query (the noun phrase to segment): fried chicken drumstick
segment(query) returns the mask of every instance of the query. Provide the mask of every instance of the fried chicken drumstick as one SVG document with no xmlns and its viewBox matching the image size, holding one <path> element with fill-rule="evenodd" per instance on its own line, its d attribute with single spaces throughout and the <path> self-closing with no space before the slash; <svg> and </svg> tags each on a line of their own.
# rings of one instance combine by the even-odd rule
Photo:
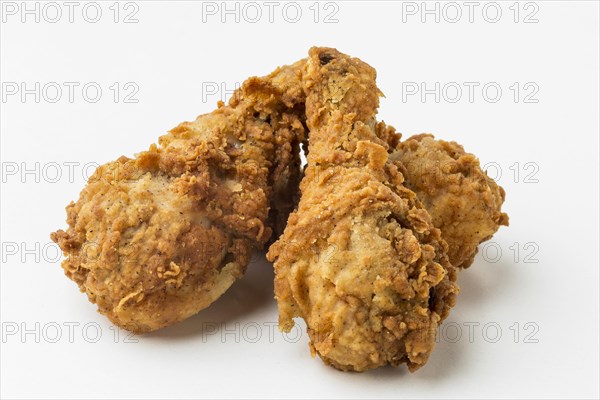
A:
<svg viewBox="0 0 600 400">
<path fill-rule="evenodd" d="M 284 234 L 269 250 L 268 258 L 275 263 L 275 288 L 281 328 L 289 331 L 294 323 L 292 318 L 300 316 L 306 320 L 313 353 L 317 353 L 326 363 L 342 370 L 362 371 L 388 364 L 396 366 L 406 362 L 411 372 L 424 365 L 434 346 L 436 328 L 454 304 L 457 291 L 455 268 L 448 262 L 445 243 L 414 193 L 404 186 L 399 164 L 388 159 L 388 129 L 374 121 L 380 94 L 375 84 L 375 70 L 363 62 L 327 48 L 312 48 L 304 74 L 307 125 L 310 129 L 308 163 L 301 185 L 301 198 L 297 210 L 290 215 Z"/>
<path fill-rule="evenodd" d="M 299 145 L 304 135 L 304 95 L 300 78 L 303 61 L 277 70 L 267 77 L 248 79 L 234 95 L 227 106 L 222 104 L 212 113 L 199 116 L 195 121 L 183 123 L 159 139 L 159 144 L 131 159 L 124 157 L 98 168 L 81 193 L 79 200 L 67 207 L 69 229 L 56 231 L 51 236 L 67 256 L 62 265 L 65 272 L 114 324 L 134 332 L 148 332 L 170 325 L 189 317 L 212 303 L 244 272 L 253 250 L 266 242 L 272 233 L 268 224 L 281 224 L 291 207 L 290 194 L 296 190 L 300 177 Z M 273 202 L 275 207 L 269 216 L 269 207 Z"/>
<path fill-rule="evenodd" d="M 482 242 L 491 238 L 501 225 L 508 225 L 508 215 L 500 210 L 505 198 L 504 189 L 495 183 L 481 168 L 478 159 L 472 154 L 465 152 L 463 147 L 455 142 L 449 142 L 434 139 L 433 135 L 424 134 L 411 137 L 400 143 L 389 158 L 401 161 L 406 186 L 414 191 L 432 217 L 433 224 L 441 230 L 443 238 L 449 245 L 448 256 L 453 266 L 465 268 L 471 265 L 477 252 L 477 246 Z"/>
</svg>

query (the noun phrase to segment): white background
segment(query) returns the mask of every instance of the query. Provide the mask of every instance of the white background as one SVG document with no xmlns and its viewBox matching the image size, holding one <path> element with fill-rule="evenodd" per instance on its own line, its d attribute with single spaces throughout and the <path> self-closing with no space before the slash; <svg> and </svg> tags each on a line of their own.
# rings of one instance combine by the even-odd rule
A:
<svg viewBox="0 0 600 400">
<path fill-rule="evenodd" d="M 463 17 L 455 24 L 456 9 L 439 2 L 440 20 L 422 13 L 422 3 L 340 2 L 320 8 L 317 23 L 312 3 L 298 3 L 303 16 L 294 24 L 294 9 L 279 4 L 270 23 L 267 6 L 261 3 L 262 19 L 252 24 L 256 10 L 239 5 L 239 23 L 234 15 L 204 14 L 201 2 L 136 2 L 134 6 L 121 5 L 118 24 L 110 2 L 100 3 L 102 18 L 95 24 L 83 19 L 81 2 L 69 23 L 68 8 L 60 3 L 62 19 L 52 24 L 56 11 L 39 3 L 40 21 L 13 8 L 4 1 L 1 34 L 1 146 L 2 168 L 1 221 L 2 260 L 1 277 L 1 395 L 7 398 L 115 397 L 122 398 L 270 397 L 362 398 L 499 397 L 598 397 L 599 308 L 598 287 L 598 108 L 598 2 L 539 2 L 517 5 L 520 12 L 516 23 L 513 2 L 498 2 L 502 17 L 494 24 L 495 6 L 480 2 L 469 23 L 468 7 L 458 2 Z M 380 117 L 407 135 L 431 131 L 440 138 L 457 141 L 479 157 L 506 190 L 510 228 L 502 228 L 471 268 L 459 275 L 462 292 L 427 366 L 412 375 L 403 368 L 385 368 L 361 374 L 341 373 L 310 357 L 304 325 L 287 337 L 272 327 L 278 316 L 272 293 L 272 267 L 258 253 L 246 276 L 212 307 L 180 324 L 140 338 L 130 338 L 110 325 L 63 274 L 55 245 L 50 243 L 49 232 L 66 226 L 64 206 L 75 199 L 95 165 L 146 149 L 156 138 L 180 122 L 210 111 L 226 92 L 213 93 L 222 83 L 228 91 L 250 75 L 262 75 L 305 56 L 311 45 L 332 46 L 366 61 L 377 69 L 379 85 L 387 97 L 382 100 Z M 37 104 L 33 95 L 9 94 L 23 81 L 29 89 L 50 83 L 77 82 L 72 104 L 65 85 L 60 101 L 50 103 L 56 94 L 49 85 Z M 115 102 L 110 87 L 118 81 L 121 97 L 137 84 L 136 103 Z M 81 87 L 93 81 L 104 90 L 98 102 L 92 103 L 82 96 Z M 430 90 L 440 81 L 440 99 L 409 93 L 423 81 Z M 463 86 L 462 98 L 453 104 L 455 84 Z M 124 16 L 136 10 L 137 23 L 123 23 Z M 477 82 L 471 103 L 466 82 Z M 324 17 L 334 11 L 337 22 L 324 23 Z M 497 85 L 503 90 L 500 99 L 492 103 Z M 481 88 L 492 81 L 491 88 L 484 98 Z M 520 98 L 515 102 L 515 85 L 520 87 Z M 204 9 L 222 8 L 220 1 Z M 522 97 L 538 89 L 528 100 Z"/>
</svg>

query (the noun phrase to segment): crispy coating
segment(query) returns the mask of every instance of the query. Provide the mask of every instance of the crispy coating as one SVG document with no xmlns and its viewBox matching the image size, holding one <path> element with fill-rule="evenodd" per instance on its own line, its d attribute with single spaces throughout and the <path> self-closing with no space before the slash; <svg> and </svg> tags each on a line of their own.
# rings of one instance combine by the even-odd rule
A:
<svg viewBox="0 0 600 400">
<path fill-rule="evenodd" d="M 299 316 L 306 320 L 313 354 L 318 353 L 325 363 L 342 370 L 361 371 L 389 364 L 396 366 L 406 362 L 411 372 L 424 365 L 434 346 L 437 326 L 454 304 L 457 291 L 455 268 L 447 261 L 445 241 L 414 193 L 404 186 L 399 164 L 388 158 L 390 130 L 374 121 L 380 94 L 375 84 L 375 70 L 361 61 L 327 48 L 312 48 L 304 76 L 307 124 L 310 129 L 308 163 L 301 185 L 301 198 L 297 210 L 290 215 L 284 234 L 269 250 L 268 258 L 275 262 L 275 290 L 279 308 L 280 328 L 287 331 L 294 325 L 293 318 Z"/>
<path fill-rule="evenodd" d="M 414 191 L 432 217 L 433 224 L 441 230 L 443 238 L 449 245 L 448 256 L 453 266 L 465 268 L 471 265 L 480 243 L 491 238 L 501 225 L 508 226 L 508 216 L 500 210 L 505 198 L 504 189 L 486 175 L 480 166 L 479 160 L 472 154 L 465 152 L 463 147 L 455 142 L 436 140 L 430 134 L 420 134 L 412 137 L 400 143 L 389 158 L 401 161 L 406 186 Z"/>
<path fill-rule="evenodd" d="M 273 231 L 269 225 L 285 219 L 290 206 L 289 192 L 298 185 L 300 174 L 299 146 L 304 139 L 304 94 L 300 79 L 303 61 L 291 66 L 280 68 L 265 78 L 249 78 L 234 95 L 227 106 L 220 103 L 217 110 L 180 125 L 159 139 L 159 144 L 131 159 L 124 157 L 98 168 L 81 193 L 79 200 L 67 206 L 68 228 L 51 234 L 67 257 L 62 264 L 65 274 L 76 283 L 92 302 L 117 325 L 134 332 L 152 331 L 185 319 L 211 304 L 244 272 L 253 250 L 266 242 Z M 270 203 L 274 201 L 282 206 L 269 212 Z"/>
</svg>

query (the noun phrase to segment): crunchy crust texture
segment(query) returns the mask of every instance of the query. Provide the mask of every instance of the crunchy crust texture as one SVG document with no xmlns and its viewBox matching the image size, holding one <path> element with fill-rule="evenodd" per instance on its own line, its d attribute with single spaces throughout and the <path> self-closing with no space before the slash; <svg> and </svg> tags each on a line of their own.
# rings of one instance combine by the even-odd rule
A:
<svg viewBox="0 0 600 400">
<path fill-rule="evenodd" d="M 388 364 L 395 366 L 405 362 L 412 372 L 425 364 L 434 346 L 437 326 L 454 304 L 457 291 L 455 268 L 448 262 L 445 243 L 414 193 L 404 186 L 400 163 L 389 159 L 390 144 L 394 143 L 393 131 L 374 121 L 380 94 L 375 84 L 376 71 L 363 62 L 328 48 L 312 48 L 304 74 L 307 124 L 310 129 L 308 163 L 301 185 L 301 197 L 297 211 L 291 214 L 283 236 L 269 248 L 268 258 L 275 263 L 275 290 L 278 303 L 280 329 L 291 330 L 294 316 L 306 319 L 313 354 L 318 354 L 325 363 L 341 370 L 362 371 Z"/>
<path fill-rule="evenodd" d="M 221 103 L 216 111 L 181 124 L 159 139 L 159 146 L 153 145 L 133 159 L 122 157 L 98 168 L 78 198 L 67 207 L 67 229 L 52 233 L 50 238 L 59 244 L 66 257 L 62 264 L 65 273 L 114 324 L 135 332 L 153 331 L 185 319 L 211 304 L 244 272 L 254 249 L 263 245 L 271 236 L 272 226 L 287 217 L 290 188 L 296 187 L 300 178 L 299 147 L 304 138 L 304 94 L 301 82 L 303 61 L 290 66 L 279 68 L 269 76 L 249 78 L 234 95 L 227 106 Z M 274 201 L 283 206 L 270 210 L 270 204 Z"/>
<path fill-rule="evenodd" d="M 409 138 L 399 144 L 390 158 L 401 161 L 402 172 L 406 180 L 405 185 L 415 192 L 431 216 L 434 225 L 441 230 L 443 238 L 449 245 L 448 256 L 453 266 L 465 268 L 471 265 L 477 252 L 477 247 L 480 243 L 489 239 L 503 225 L 508 226 L 508 215 L 500 211 L 505 198 L 505 190 L 483 172 L 478 159 L 472 154 L 466 153 L 463 147 L 455 142 L 436 140 L 429 134 L 421 134 Z"/>
</svg>

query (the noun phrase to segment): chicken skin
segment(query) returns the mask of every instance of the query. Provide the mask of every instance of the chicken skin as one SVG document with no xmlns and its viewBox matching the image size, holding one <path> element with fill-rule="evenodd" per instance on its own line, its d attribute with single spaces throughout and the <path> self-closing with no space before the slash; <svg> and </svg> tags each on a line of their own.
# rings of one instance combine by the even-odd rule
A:
<svg viewBox="0 0 600 400">
<path fill-rule="evenodd" d="M 455 142 L 449 142 L 434 139 L 433 135 L 423 134 L 411 137 L 399 143 L 390 158 L 401 162 L 405 183 L 408 188 L 415 192 L 425 208 L 431 215 L 433 224 L 441 230 L 442 237 L 449 245 L 448 256 L 453 266 L 465 268 L 472 264 L 479 244 L 484 241 L 490 239 L 500 226 L 508 224 L 508 216 L 500 211 L 505 198 L 505 191 L 491 179 L 487 175 L 481 168 L 478 159 L 472 154 L 466 153 L 463 147 Z"/>
<path fill-rule="evenodd" d="M 301 197 L 297 210 L 290 215 L 284 234 L 269 248 L 268 257 L 275 265 L 275 292 L 278 303 L 280 328 L 290 331 L 295 316 L 306 319 L 312 354 L 318 354 L 326 364 L 345 371 L 363 371 L 388 364 L 395 366 L 405 362 L 412 372 L 425 364 L 434 346 L 437 327 L 453 305 L 458 291 L 455 268 L 449 263 L 446 253 L 447 246 L 414 192 L 404 186 L 400 163 L 389 158 L 390 130 L 374 121 L 381 94 L 375 84 L 376 70 L 363 62 L 328 48 L 312 48 L 303 77 L 306 94 L 306 118 L 309 131 L 309 150 L 305 175 L 301 183 Z"/>
<path fill-rule="evenodd" d="M 300 177 L 299 145 L 304 139 L 304 94 L 300 78 L 303 62 L 278 69 L 264 78 L 249 78 L 235 94 L 226 107 L 222 102 L 214 112 L 199 116 L 195 121 L 183 123 L 159 139 L 159 143 L 131 159 L 124 157 L 99 167 L 81 193 L 79 199 L 67 207 L 69 229 L 51 234 L 67 258 L 61 263 L 65 273 L 114 324 L 137 333 L 152 331 L 188 318 L 209 305 L 225 292 L 244 272 L 253 250 L 263 245 L 271 237 L 271 226 L 285 221 L 292 206 L 290 195 L 297 187 Z"/>
</svg>

